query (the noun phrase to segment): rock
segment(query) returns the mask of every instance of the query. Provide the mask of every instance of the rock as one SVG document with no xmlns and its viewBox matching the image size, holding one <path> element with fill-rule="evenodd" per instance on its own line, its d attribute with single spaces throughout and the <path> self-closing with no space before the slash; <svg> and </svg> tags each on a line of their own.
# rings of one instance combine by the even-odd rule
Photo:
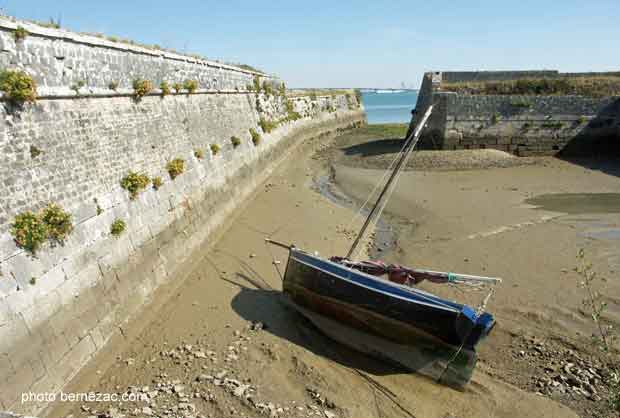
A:
<svg viewBox="0 0 620 418">
<path fill-rule="evenodd" d="M 336 414 L 330 411 L 326 410 L 324 410 L 324 414 L 326 418 L 335 418 L 336 416 Z"/>
<path fill-rule="evenodd" d="M 151 408 L 147 406 L 142 408 L 142 414 L 149 416 L 153 415 L 153 412 Z"/>
</svg>

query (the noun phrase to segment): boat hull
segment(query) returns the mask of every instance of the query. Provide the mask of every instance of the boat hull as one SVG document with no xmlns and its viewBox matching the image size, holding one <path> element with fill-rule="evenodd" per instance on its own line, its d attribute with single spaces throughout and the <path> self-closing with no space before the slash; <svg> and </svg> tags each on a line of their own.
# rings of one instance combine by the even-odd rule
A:
<svg viewBox="0 0 620 418">
<path fill-rule="evenodd" d="M 462 386 L 468 382 L 475 366 L 477 357 L 471 336 L 477 332 L 476 326 L 457 304 L 435 305 L 429 295 L 422 292 L 413 293 L 404 291 L 401 287 L 291 248 L 283 285 L 283 289 L 287 300 L 301 313 L 309 319 L 328 336 L 357 350 L 402 366 L 453 386 Z"/>
</svg>

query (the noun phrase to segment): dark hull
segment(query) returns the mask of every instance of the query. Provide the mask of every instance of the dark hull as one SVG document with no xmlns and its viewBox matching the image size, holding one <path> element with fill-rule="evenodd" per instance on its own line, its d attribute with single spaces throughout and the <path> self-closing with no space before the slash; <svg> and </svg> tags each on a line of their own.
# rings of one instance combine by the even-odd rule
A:
<svg viewBox="0 0 620 418">
<path fill-rule="evenodd" d="M 489 324 L 480 325 L 473 320 L 467 307 L 442 300 L 432 295 L 419 291 L 413 292 L 402 287 L 305 253 L 295 249 L 291 249 L 284 280 L 283 289 L 288 298 L 300 311 L 330 336 L 358 350 L 391 360 L 411 370 L 418 371 L 437 379 L 441 378 L 451 384 L 461 385 L 468 382 L 476 362 L 475 345 L 490 328 Z M 344 325 L 348 331 L 334 330 Z M 445 372 L 449 363 L 451 369 Z M 341 335 L 350 335 L 346 339 Z"/>
</svg>

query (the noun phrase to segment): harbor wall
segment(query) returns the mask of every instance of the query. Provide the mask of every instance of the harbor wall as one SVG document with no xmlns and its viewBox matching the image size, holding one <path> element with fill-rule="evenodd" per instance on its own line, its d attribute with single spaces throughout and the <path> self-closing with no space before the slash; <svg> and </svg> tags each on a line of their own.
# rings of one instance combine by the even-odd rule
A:
<svg viewBox="0 0 620 418">
<path fill-rule="evenodd" d="M 23 52 L 6 51 L 10 40 L 0 27 L 3 45 L 0 60 L 33 75 L 39 83 L 38 101 L 17 107 L 7 101 L 0 102 L 0 298 L 0 410 L 37 414 L 45 403 L 20 403 L 22 392 L 46 393 L 59 391 L 112 337 L 122 333 L 122 326 L 145 306 L 159 287 L 183 279 L 183 268 L 199 250 L 205 248 L 234 212 L 287 155 L 288 151 L 304 140 L 330 134 L 364 123 L 365 115 L 353 95 L 290 97 L 246 91 L 244 83 L 257 74 L 187 62 L 166 63 L 166 56 L 155 57 L 131 50 L 107 52 L 106 46 L 40 37 L 32 33 L 24 41 Z M 108 62 L 111 69 L 122 51 L 122 68 L 141 70 L 140 77 L 156 77 L 158 69 L 143 61 L 151 60 L 196 71 L 218 71 L 218 82 L 192 94 L 148 95 L 139 100 L 123 91 L 99 92 L 110 78 L 96 73 L 103 71 L 89 60 Z M 12 228 L 17 216 L 28 211 L 37 212 L 50 203 L 56 203 L 71 215 L 73 230 L 62 243 L 46 242 L 34 253 L 16 245 Z M 72 57 L 72 68 L 84 70 L 94 91 L 82 94 L 66 93 L 76 77 L 51 76 L 46 66 L 58 64 L 40 57 L 34 58 L 41 43 L 68 42 L 67 48 L 81 53 Z M 121 179 L 131 171 L 163 179 L 159 189 L 149 185 L 133 198 L 121 185 Z M 176 158 L 184 160 L 184 171 L 173 179 L 166 164 Z M 126 228 L 118 235 L 111 234 L 114 221 L 123 220 Z M 261 118 L 278 124 L 273 130 L 260 128 Z M 260 134 L 260 140 L 252 140 L 250 128 Z"/>
<path fill-rule="evenodd" d="M 435 109 L 420 144 L 423 149 L 460 149 L 493 148 L 523 156 L 534 155 L 575 154 L 620 154 L 620 97 L 588 97 L 572 95 L 545 96 L 541 95 L 484 95 L 441 91 L 441 82 L 454 82 L 511 80 L 530 77 L 558 77 L 572 75 L 553 71 L 516 71 L 511 72 L 430 72 L 425 74 L 416 107 L 420 116 L 431 103 Z"/>
</svg>

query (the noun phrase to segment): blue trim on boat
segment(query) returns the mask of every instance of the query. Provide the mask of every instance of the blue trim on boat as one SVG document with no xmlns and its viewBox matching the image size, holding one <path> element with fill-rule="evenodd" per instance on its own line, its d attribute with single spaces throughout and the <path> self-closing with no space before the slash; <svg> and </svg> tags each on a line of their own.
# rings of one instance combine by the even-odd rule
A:
<svg viewBox="0 0 620 418">
<path fill-rule="evenodd" d="M 366 274 L 326 260 L 321 259 L 305 253 L 299 250 L 291 249 L 294 254 L 294 258 L 301 262 L 323 270 L 339 278 L 353 282 L 362 286 L 413 302 L 435 306 L 438 308 L 460 312 L 473 322 L 477 323 L 477 316 L 475 310 L 468 306 L 459 304 L 439 298 L 430 294 L 403 289 L 391 283 Z"/>
</svg>

